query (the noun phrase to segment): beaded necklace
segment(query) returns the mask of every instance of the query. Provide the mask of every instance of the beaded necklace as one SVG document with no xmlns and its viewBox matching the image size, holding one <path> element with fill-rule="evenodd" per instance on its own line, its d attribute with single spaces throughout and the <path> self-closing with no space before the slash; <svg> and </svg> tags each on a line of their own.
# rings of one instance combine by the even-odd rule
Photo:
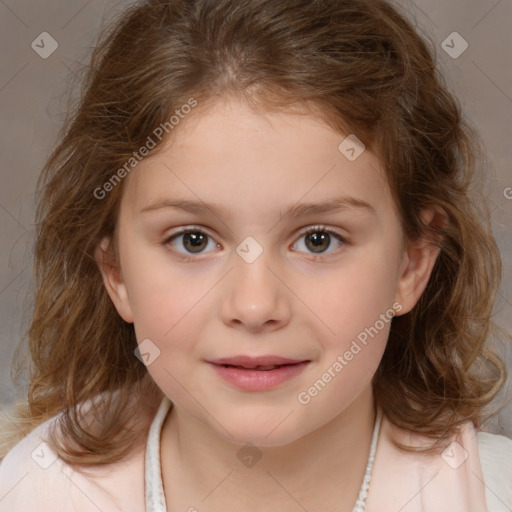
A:
<svg viewBox="0 0 512 512">
<path fill-rule="evenodd" d="M 161 475 L 160 446 L 160 438 L 161 428 L 167 414 L 171 406 L 171 401 L 166 397 L 164 397 L 156 414 L 149 431 L 145 457 L 145 490 L 146 512 L 167 512 L 166 503 Z M 376 450 L 382 417 L 381 409 L 378 409 L 374 426 L 369 456 L 365 473 L 358 497 L 352 512 L 365 512 L 366 508 L 366 504 L 375 457 Z"/>
</svg>

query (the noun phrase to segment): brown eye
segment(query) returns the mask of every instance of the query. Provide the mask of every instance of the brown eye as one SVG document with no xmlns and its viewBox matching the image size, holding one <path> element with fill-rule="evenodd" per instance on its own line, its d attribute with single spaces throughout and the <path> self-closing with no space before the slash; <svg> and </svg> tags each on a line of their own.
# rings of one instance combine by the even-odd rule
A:
<svg viewBox="0 0 512 512">
<path fill-rule="evenodd" d="M 183 235 L 183 245 L 187 251 L 193 252 L 201 252 L 207 244 L 207 237 L 204 233 L 198 232 L 185 232 Z"/>
<path fill-rule="evenodd" d="M 336 240 L 340 247 L 346 243 L 346 241 L 343 237 L 332 230 L 321 227 L 314 227 L 302 233 L 301 238 L 296 243 L 296 245 L 302 245 L 298 242 L 303 239 L 306 252 L 321 255 L 327 253 L 327 254 L 334 251 L 328 251 L 333 245 L 336 250 Z"/>
<path fill-rule="evenodd" d="M 331 242 L 331 238 L 330 234 L 323 232 L 313 232 L 307 234 L 305 238 L 305 243 L 308 248 L 313 252 L 323 252 L 329 248 Z"/>
<path fill-rule="evenodd" d="M 190 229 L 186 230 L 183 230 L 173 235 L 164 241 L 164 245 L 171 245 L 174 251 L 185 257 L 191 254 L 200 254 L 209 251 L 205 251 L 209 244 L 214 247 L 212 248 L 219 247 L 209 235 L 197 229 Z"/>
</svg>

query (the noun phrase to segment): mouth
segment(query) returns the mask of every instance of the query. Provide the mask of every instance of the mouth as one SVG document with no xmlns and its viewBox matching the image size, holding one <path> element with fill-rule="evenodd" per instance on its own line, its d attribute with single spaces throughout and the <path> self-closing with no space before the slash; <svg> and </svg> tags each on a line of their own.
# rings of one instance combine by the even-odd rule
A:
<svg viewBox="0 0 512 512">
<path fill-rule="evenodd" d="M 270 365 L 263 366 L 263 365 L 254 366 L 254 367 L 248 366 L 234 365 L 228 364 L 224 364 L 218 365 L 227 368 L 238 368 L 244 370 L 268 371 L 274 370 L 285 366 L 293 366 L 297 364 L 302 364 L 300 363 L 292 363 L 288 364 Z"/>
<path fill-rule="evenodd" d="M 298 359 L 293 359 L 275 355 L 264 355 L 255 357 L 244 355 L 237 355 L 239 356 L 221 358 L 208 361 L 208 362 L 219 365 L 224 366 L 238 367 L 244 369 L 251 369 L 270 370 L 278 367 L 297 364 L 304 362 L 306 360 Z"/>
<path fill-rule="evenodd" d="M 251 363 L 235 364 L 223 362 L 209 362 L 210 365 L 221 379 L 232 387 L 246 391 L 264 391 L 273 389 L 290 380 L 299 375 L 307 366 L 312 361 L 306 360 L 302 361 L 272 364 L 257 364 Z"/>
</svg>

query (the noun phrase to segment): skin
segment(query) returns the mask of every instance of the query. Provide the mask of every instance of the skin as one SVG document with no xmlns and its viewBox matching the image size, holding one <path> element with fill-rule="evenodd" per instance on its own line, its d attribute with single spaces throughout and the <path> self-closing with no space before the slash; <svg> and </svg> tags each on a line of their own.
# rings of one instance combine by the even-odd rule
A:
<svg viewBox="0 0 512 512">
<path fill-rule="evenodd" d="M 407 246 L 379 158 L 368 150 L 351 162 L 337 149 L 344 137 L 307 112 L 258 113 L 236 100 L 225 98 L 183 120 L 161 151 L 143 160 L 126 180 L 118 221 L 119 267 L 108 265 L 105 256 L 110 239 L 103 240 L 97 255 L 107 291 L 123 320 L 133 322 L 138 342 L 149 338 L 161 353 L 148 367 L 151 376 L 174 404 L 163 425 L 161 443 L 162 470 L 168 510 L 244 511 L 352 510 L 366 467 L 375 418 L 371 380 L 383 355 L 389 332 L 390 322 L 306 405 L 298 402 L 298 393 L 308 390 L 366 328 L 371 326 L 397 302 L 403 315 L 414 307 L 426 286 L 439 250 L 423 240 Z M 311 362 L 301 374 L 269 391 L 242 391 L 221 380 L 205 360 L 242 354 L 253 356 L 272 354 Z M 351 207 L 327 214 L 281 215 L 282 208 L 302 202 L 321 203 L 338 196 L 356 197 L 370 204 L 374 211 Z M 178 198 L 218 203 L 229 212 L 191 213 L 168 207 L 142 212 L 144 208 L 161 200 Z M 320 224 L 337 232 L 344 242 L 331 235 L 317 254 L 300 230 Z M 208 235 L 199 253 L 193 253 L 182 235 L 169 242 L 171 236 L 192 225 Z M 235 250 L 250 235 L 264 249 L 260 256 L 249 264 Z M 262 458 L 252 467 L 245 467 L 236 454 L 248 442 Z M 425 209 L 424 221 L 433 223 L 441 213 Z"/>
</svg>

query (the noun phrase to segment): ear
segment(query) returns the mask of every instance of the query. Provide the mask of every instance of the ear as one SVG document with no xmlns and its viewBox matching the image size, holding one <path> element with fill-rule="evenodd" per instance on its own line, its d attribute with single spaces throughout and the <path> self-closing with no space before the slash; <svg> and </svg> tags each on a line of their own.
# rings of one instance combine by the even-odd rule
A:
<svg viewBox="0 0 512 512">
<path fill-rule="evenodd" d="M 438 256 L 441 249 L 435 245 L 434 241 L 423 237 L 418 240 L 409 244 L 403 255 L 403 256 L 395 298 L 396 302 L 401 304 L 402 308 L 397 316 L 405 314 L 411 311 L 419 300 L 427 285 Z M 425 224 L 438 231 L 442 230 L 444 226 L 448 223 L 448 216 L 443 209 L 438 207 L 426 209 L 422 211 L 421 215 Z M 443 237 L 439 235 L 435 238 L 439 241 Z"/>
<path fill-rule="evenodd" d="M 127 291 L 122 274 L 120 264 L 115 258 L 111 249 L 111 238 L 105 237 L 98 246 L 95 252 L 95 258 L 101 273 L 106 290 L 120 316 L 128 323 L 133 323 L 133 316 Z"/>
</svg>

